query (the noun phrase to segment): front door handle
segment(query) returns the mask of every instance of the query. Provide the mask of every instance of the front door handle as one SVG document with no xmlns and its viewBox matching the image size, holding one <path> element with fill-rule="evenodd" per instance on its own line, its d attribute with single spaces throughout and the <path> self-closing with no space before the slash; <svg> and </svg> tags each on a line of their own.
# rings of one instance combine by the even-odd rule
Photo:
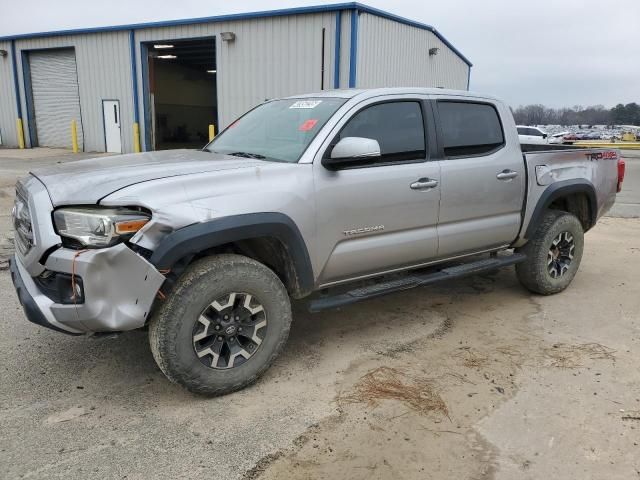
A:
<svg viewBox="0 0 640 480">
<path fill-rule="evenodd" d="M 510 180 L 517 177 L 519 173 L 512 170 L 506 169 L 496 175 L 496 178 L 500 180 Z"/>
<path fill-rule="evenodd" d="M 434 188 L 438 185 L 438 181 L 434 179 L 426 178 L 421 178 L 416 181 L 410 184 L 410 188 L 414 190 L 426 190 Z"/>
</svg>

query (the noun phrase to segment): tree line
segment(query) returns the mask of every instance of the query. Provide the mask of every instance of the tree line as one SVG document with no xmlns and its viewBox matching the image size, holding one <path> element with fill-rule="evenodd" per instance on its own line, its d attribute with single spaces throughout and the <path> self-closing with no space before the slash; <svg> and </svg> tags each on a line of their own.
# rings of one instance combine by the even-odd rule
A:
<svg viewBox="0 0 640 480">
<path fill-rule="evenodd" d="M 550 108 L 539 104 L 520 106 L 513 111 L 516 124 L 523 125 L 635 125 L 640 126 L 640 105 L 634 102 L 625 105 L 619 104 L 609 110 L 602 105 L 585 107 L 579 106 L 560 108 Z"/>
</svg>

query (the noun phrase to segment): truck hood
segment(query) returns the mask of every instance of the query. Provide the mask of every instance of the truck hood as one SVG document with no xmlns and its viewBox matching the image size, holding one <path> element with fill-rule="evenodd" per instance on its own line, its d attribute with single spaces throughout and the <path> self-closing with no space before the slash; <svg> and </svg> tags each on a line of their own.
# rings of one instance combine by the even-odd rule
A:
<svg viewBox="0 0 640 480">
<path fill-rule="evenodd" d="M 272 163 L 258 160 L 237 157 L 196 150 L 170 150 L 163 151 L 111 156 L 58 164 L 54 166 L 32 170 L 31 174 L 37 178 L 45 185 L 54 206 L 74 204 L 94 204 L 106 196 L 118 190 L 134 184 L 169 177 L 233 169 L 248 168 Z"/>
</svg>

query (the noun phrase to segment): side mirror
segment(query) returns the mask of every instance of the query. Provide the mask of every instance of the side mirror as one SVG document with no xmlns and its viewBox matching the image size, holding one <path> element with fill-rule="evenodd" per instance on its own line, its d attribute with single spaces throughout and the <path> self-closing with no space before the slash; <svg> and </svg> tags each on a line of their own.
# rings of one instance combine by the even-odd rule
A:
<svg viewBox="0 0 640 480">
<path fill-rule="evenodd" d="M 331 151 L 330 157 L 324 157 L 322 160 L 322 165 L 329 170 L 337 170 L 351 166 L 356 166 L 362 164 L 371 163 L 371 161 L 381 156 L 380 146 L 378 140 L 360 137 L 345 137 L 336 144 Z"/>
<path fill-rule="evenodd" d="M 548 134 L 544 133 L 542 135 L 543 140 L 544 138 L 545 140 L 548 136 Z"/>
</svg>

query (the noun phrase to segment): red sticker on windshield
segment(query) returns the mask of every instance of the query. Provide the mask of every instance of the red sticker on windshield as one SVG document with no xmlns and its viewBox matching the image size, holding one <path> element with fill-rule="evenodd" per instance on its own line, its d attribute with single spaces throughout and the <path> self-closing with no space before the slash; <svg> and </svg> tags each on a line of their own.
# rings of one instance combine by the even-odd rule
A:
<svg viewBox="0 0 640 480">
<path fill-rule="evenodd" d="M 299 130 L 300 131 L 308 131 L 314 128 L 318 121 L 317 119 L 309 119 L 300 125 Z"/>
</svg>

